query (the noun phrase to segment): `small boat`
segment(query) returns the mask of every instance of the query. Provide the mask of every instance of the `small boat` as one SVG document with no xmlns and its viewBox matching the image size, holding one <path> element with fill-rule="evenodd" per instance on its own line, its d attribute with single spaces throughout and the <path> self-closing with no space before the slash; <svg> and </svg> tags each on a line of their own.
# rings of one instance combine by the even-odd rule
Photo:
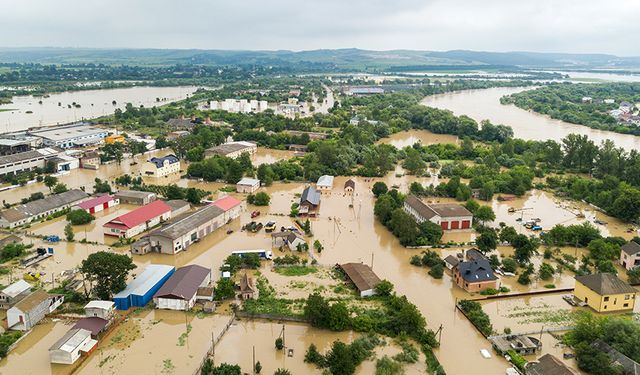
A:
<svg viewBox="0 0 640 375">
<path fill-rule="evenodd" d="M 480 352 L 482 356 L 486 359 L 492 358 L 491 357 L 491 356 L 490 352 L 486 349 L 481 349 Z"/>
</svg>

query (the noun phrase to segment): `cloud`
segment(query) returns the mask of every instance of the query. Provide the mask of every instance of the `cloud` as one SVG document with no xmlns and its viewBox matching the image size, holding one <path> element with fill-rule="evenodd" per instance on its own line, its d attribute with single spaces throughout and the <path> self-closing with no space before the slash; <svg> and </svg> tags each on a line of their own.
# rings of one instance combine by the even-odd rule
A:
<svg viewBox="0 0 640 375">
<path fill-rule="evenodd" d="M 45 0 L 9 0 L 0 14 L 0 46 L 9 47 L 55 46 L 117 48 L 271 49 L 306 50 L 324 48 L 409 49 L 432 50 L 467 49 L 497 51 L 529 50 L 536 51 L 611 53 L 622 55 L 640 55 L 640 46 L 632 40 L 640 30 L 640 25 L 635 18 L 640 12 L 640 1 L 634 0 L 517 0 L 309 0 L 303 1 L 281 0 L 113 0 L 109 1 L 85 0 L 67 0 L 60 2 Z"/>
</svg>

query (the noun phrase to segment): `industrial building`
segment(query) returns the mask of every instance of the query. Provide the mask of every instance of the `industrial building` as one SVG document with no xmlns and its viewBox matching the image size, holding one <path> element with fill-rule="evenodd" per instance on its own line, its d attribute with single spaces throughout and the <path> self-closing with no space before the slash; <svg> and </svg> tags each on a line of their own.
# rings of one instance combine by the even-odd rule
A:
<svg viewBox="0 0 640 375">
<path fill-rule="evenodd" d="M 73 364 L 80 358 L 82 354 L 91 352 L 97 344 L 97 341 L 91 337 L 91 332 L 85 329 L 73 328 L 66 333 L 65 335 L 49 348 L 49 352 L 50 362 L 60 364 Z"/>
<path fill-rule="evenodd" d="M 179 216 L 172 220 L 160 229 L 152 232 L 148 237 L 149 247 L 147 251 L 154 251 L 166 254 L 175 254 L 186 249 L 225 224 L 225 211 L 213 203 L 196 211 Z M 134 250 L 132 247 L 132 251 L 136 252 L 144 253 L 144 250 Z"/>
<path fill-rule="evenodd" d="M 98 152 L 94 151 L 87 151 L 80 159 L 80 165 L 82 168 L 96 170 L 98 169 L 101 163 L 100 156 Z"/>
<path fill-rule="evenodd" d="M 119 199 L 115 198 L 111 195 L 103 195 L 79 203 L 75 206 L 79 209 L 81 209 L 91 214 L 102 211 L 119 204 Z"/>
<path fill-rule="evenodd" d="M 30 135 L 41 138 L 44 145 L 48 147 L 58 147 L 64 149 L 76 147 L 82 147 L 104 143 L 104 138 L 108 136 L 109 132 L 107 129 L 103 129 L 84 123 L 76 123 L 67 125 L 35 129 L 28 132 Z"/>
<path fill-rule="evenodd" d="M 171 218 L 171 207 L 163 201 L 158 200 L 113 219 L 103 225 L 105 235 L 109 235 L 126 238 L 131 238 Z"/>
<path fill-rule="evenodd" d="M 236 191 L 239 193 L 253 193 L 260 188 L 260 180 L 251 178 L 244 177 L 236 185 Z"/>
<path fill-rule="evenodd" d="M 171 218 L 176 217 L 185 213 L 189 212 L 191 208 L 191 206 L 189 202 L 182 200 L 177 199 L 175 200 L 169 200 L 164 202 L 171 207 Z"/>
<path fill-rule="evenodd" d="M 199 288 L 207 287 L 211 281 L 211 270 L 207 268 L 197 265 L 190 265 L 177 269 L 156 293 L 153 298 L 156 308 L 160 309 L 181 310 L 190 310 L 194 305 L 197 299 L 197 293 Z"/>
<path fill-rule="evenodd" d="M 34 201 L 23 204 L 17 205 L 0 213 L 0 227 L 7 228 L 13 228 L 17 226 L 26 224 L 36 220 L 44 218 L 51 214 L 73 206 L 87 198 L 89 194 L 77 189 L 57 194 L 51 195 L 39 200 Z"/>
<path fill-rule="evenodd" d="M 131 307 L 143 307 L 152 300 L 154 295 L 170 277 L 175 271 L 175 267 L 166 265 L 151 264 L 147 266 L 143 272 L 139 275 L 122 291 L 116 294 L 113 298 L 115 305 L 118 310 L 127 310 Z"/>
<path fill-rule="evenodd" d="M 130 190 L 122 190 L 114 194 L 114 197 L 119 200 L 121 204 L 146 205 L 156 200 L 157 196 L 154 192 L 149 192 Z"/>
<path fill-rule="evenodd" d="M 473 214 L 460 204 L 426 204 L 414 195 L 411 194 L 406 197 L 403 208 L 406 212 L 413 216 L 418 223 L 421 223 L 428 220 L 436 224 L 440 225 L 443 230 L 450 230 L 467 229 L 471 228 L 473 219 Z"/>
<path fill-rule="evenodd" d="M 247 153 L 250 155 L 257 153 L 257 144 L 252 142 L 242 141 L 235 141 L 226 143 L 210 148 L 205 151 L 205 157 L 222 156 L 228 157 L 234 159 L 238 157 L 243 153 Z"/>
<path fill-rule="evenodd" d="M 244 207 L 243 201 L 241 201 L 231 196 L 225 196 L 213 202 L 213 206 L 214 205 L 218 207 L 224 211 L 224 223 L 230 222 L 232 220 L 239 217 Z"/>
<path fill-rule="evenodd" d="M 145 173 L 148 176 L 154 177 L 158 178 L 167 176 L 174 173 L 179 173 L 181 165 L 179 159 L 174 155 L 167 155 L 163 157 L 154 157 L 149 160 L 150 165 L 150 169 L 146 170 Z"/>
<path fill-rule="evenodd" d="M 46 167 L 46 163 L 59 155 L 60 151 L 49 148 L 44 148 L 12 154 L 8 155 L 0 156 L 0 175 L 16 174 L 29 171 L 38 168 L 43 169 Z"/>
</svg>

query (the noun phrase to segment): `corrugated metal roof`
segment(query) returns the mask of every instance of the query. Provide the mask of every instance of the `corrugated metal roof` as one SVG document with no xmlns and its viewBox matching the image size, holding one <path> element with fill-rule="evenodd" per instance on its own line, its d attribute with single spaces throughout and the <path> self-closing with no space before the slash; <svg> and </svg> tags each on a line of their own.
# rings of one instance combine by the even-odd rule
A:
<svg viewBox="0 0 640 375">
<path fill-rule="evenodd" d="M 26 313 L 31 311 L 37 306 L 38 306 L 45 301 L 49 299 L 49 294 L 42 289 L 38 289 L 14 305 L 12 309 L 14 308 Z"/>
<path fill-rule="evenodd" d="M 171 211 L 171 207 L 163 201 L 157 200 L 128 213 L 115 218 L 103 225 L 106 227 L 113 227 L 111 226 L 119 227 L 123 225 L 128 228 L 133 228 L 154 218 Z"/>
<path fill-rule="evenodd" d="M 244 185 L 253 186 L 260 183 L 260 180 L 251 178 L 244 177 L 236 184 L 239 185 Z"/>
<path fill-rule="evenodd" d="M 43 199 L 38 200 L 19 205 L 2 212 L 2 216 L 10 222 L 14 222 L 32 216 L 36 216 L 46 212 L 66 205 L 70 205 L 88 197 L 88 194 L 78 189 L 74 189 L 61 193 L 48 196 Z"/>
<path fill-rule="evenodd" d="M 360 263 L 347 263 L 339 266 L 344 271 L 347 276 L 355 285 L 357 289 L 361 292 L 373 289 L 378 285 L 381 281 L 378 276 L 374 273 L 370 267 L 364 264 Z"/>
<path fill-rule="evenodd" d="M 151 233 L 151 236 L 161 236 L 176 239 L 196 229 L 200 226 L 214 219 L 219 216 L 224 214 L 224 211 L 219 207 L 214 205 L 210 205 L 193 212 L 183 214 L 170 221 L 167 225 Z"/>
<path fill-rule="evenodd" d="M 112 301 L 94 300 L 87 303 L 84 308 L 86 309 L 91 308 L 95 308 L 107 310 L 113 309 L 115 304 Z"/>
<path fill-rule="evenodd" d="M 91 336 L 91 332 L 85 329 L 77 328 L 72 328 L 60 339 L 49 348 L 49 351 L 56 350 L 61 350 L 67 352 L 72 352 L 81 345 L 84 340 L 88 337 Z"/>
<path fill-rule="evenodd" d="M 314 205 L 318 205 L 320 204 L 321 194 L 315 187 L 311 186 L 308 187 L 304 189 L 300 199 L 300 204 L 306 202 L 310 203 Z"/>
<path fill-rule="evenodd" d="M 31 285 L 27 282 L 23 280 L 19 280 L 2 290 L 2 294 L 6 295 L 12 298 L 13 298 L 21 294 L 26 291 L 31 289 Z"/>
<path fill-rule="evenodd" d="M 324 176 L 320 176 L 317 182 L 317 186 L 324 186 L 331 187 L 333 186 L 334 178 L 333 176 L 327 175 L 322 175 Z"/>
<path fill-rule="evenodd" d="M 124 290 L 116 294 L 113 298 L 126 298 L 130 295 L 143 295 L 169 273 L 176 268 L 172 266 L 166 265 L 151 264 L 147 266 L 143 272 L 135 279 L 130 283 L 127 286 Z"/>
<path fill-rule="evenodd" d="M 228 195 L 213 202 L 212 204 L 218 207 L 224 211 L 228 211 L 233 208 L 241 204 L 241 201 L 233 197 Z"/>
<path fill-rule="evenodd" d="M 103 204 L 114 200 L 113 196 L 109 195 L 104 195 L 79 203 L 77 206 L 80 208 L 85 209 L 89 209 L 94 207 L 103 205 Z"/>
<path fill-rule="evenodd" d="M 177 269 L 163 285 L 154 296 L 154 298 L 175 298 L 187 300 L 191 299 L 196 293 L 200 286 L 210 273 L 210 269 L 197 265 L 190 265 Z"/>
</svg>

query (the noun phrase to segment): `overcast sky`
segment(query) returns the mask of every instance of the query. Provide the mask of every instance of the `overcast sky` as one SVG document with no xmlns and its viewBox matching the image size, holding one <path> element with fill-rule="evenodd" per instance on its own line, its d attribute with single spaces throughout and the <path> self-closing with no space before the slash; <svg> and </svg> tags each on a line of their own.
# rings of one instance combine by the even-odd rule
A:
<svg viewBox="0 0 640 375">
<path fill-rule="evenodd" d="M 0 47 L 13 47 L 182 48 L 217 49 L 278 49 L 305 50 L 325 48 L 358 48 L 378 50 L 400 49 L 433 50 L 467 49 L 493 51 L 590 52 L 624 55 L 640 55 L 640 44 L 636 40 L 640 32 L 640 0 L 294 0 L 0 0 Z"/>
</svg>

